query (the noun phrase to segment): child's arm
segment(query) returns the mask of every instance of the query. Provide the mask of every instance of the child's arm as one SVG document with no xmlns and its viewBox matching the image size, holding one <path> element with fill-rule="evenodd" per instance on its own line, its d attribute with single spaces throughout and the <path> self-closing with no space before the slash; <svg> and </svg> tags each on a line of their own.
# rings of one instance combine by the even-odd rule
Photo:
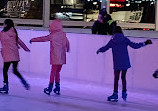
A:
<svg viewBox="0 0 158 111">
<path fill-rule="evenodd" d="M 48 36 L 36 37 L 38 38 L 32 38 L 30 41 L 30 43 L 35 42 L 45 42 L 50 41 L 50 35 L 46 35 Z"/>
<path fill-rule="evenodd" d="M 0 53 L 2 49 L 1 38 L 1 31 L 0 33 Z"/>
<path fill-rule="evenodd" d="M 66 37 L 66 44 L 67 52 L 71 51 L 70 50 L 70 46 L 69 41 Z"/>
<path fill-rule="evenodd" d="M 100 52 L 104 52 L 108 50 L 110 47 L 111 49 L 111 40 L 106 44 L 108 45 L 104 45 L 106 46 L 99 48 L 101 49 L 98 49 L 96 53 L 98 54 Z"/>
<path fill-rule="evenodd" d="M 127 42 L 129 46 L 135 49 L 137 49 L 149 44 L 152 44 L 152 41 L 150 40 L 144 41 L 146 42 L 137 43 L 131 42 L 127 37 Z"/>
<path fill-rule="evenodd" d="M 30 52 L 29 48 L 27 47 L 23 41 L 22 41 L 19 37 L 17 42 L 25 51 Z"/>
<path fill-rule="evenodd" d="M 91 31 L 92 29 L 92 34 L 96 34 L 98 29 L 97 28 L 97 21 L 95 21 L 93 25 Z"/>
</svg>

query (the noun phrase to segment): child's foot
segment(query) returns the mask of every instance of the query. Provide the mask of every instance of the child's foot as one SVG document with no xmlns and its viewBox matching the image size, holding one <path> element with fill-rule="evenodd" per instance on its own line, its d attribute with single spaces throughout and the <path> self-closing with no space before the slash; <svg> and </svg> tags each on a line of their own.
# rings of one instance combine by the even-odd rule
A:
<svg viewBox="0 0 158 111">
<path fill-rule="evenodd" d="M 44 93 L 48 95 L 50 95 L 51 91 L 52 93 L 53 83 L 49 83 L 49 86 L 46 88 L 44 88 Z"/>
<path fill-rule="evenodd" d="M 4 84 L 3 88 L 0 88 L 0 93 L 7 94 L 8 94 L 8 89 L 9 91 L 8 84 L 9 83 L 4 83 Z"/>
<path fill-rule="evenodd" d="M 116 92 L 115 91 L 112 95 L 107 98 L 107 101 L 117 102 L 118 100 L 118 93 Z"/>
<path fill-rule="evenodd" d="M 28 90 L 30 89 L 30 85 L 23 79 L 21 81 L 27 91 Z"/>
<path fill-rule="evenodd" d="M 125 102 L 127 98 L 127 94 L 126 91 L 122 91 L 122 97 Z"/>
<path fill-rule="evenodd" d="M 60 95 L 60 84 L 58 83 L 56 83 L 55 86 L 54 90 L 53 90 L 55 94 Z"/>
<path fill-rule="evenodd" d="M 48 95 L 50 95 L 51 92 L 50 92 L 48 88 L 44 88 L 44 93 Z"/>
</svg>

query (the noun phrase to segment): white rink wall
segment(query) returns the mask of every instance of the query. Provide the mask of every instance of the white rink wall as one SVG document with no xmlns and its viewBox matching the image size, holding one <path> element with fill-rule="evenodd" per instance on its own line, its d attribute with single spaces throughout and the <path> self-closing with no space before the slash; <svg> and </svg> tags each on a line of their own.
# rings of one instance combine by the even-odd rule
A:
<svg viewBox="0 0 158 111">
<path fill-rule="evenodd" d="M 96 83 L 101 84 L 106 86 L 111 84 L 113 84 L 113 68 L 112 53 L 111 49 L 104 53 L 96 54 L 96 50 L 104 45 L 110 40 L 111 36 L 99 35 L 85 34 L 67 33 L 67 36 L 70 42 L 70 51 L 67 55 L 67 64 L 63 66 L 61 73 L 61 78 L 67 78 L 71 80 L 79 80 L 83 81 Z M 154 91 L 158 91 L 158 80 L 153 78 L 152 75 L 155 70 L 158 69 L 158 39 L 152 39 L 153 43 L 152 45 L 146 46 L 140 49 L 133 49 L 128 46 L 129 51 L 130 59 L 132 67 L 128 70 L 127 75 L 127 87 L 135 89 L 142 89 Z M 24 41 L 31 51 L 30 53 L 26 52 L 20 48 L 20 56 L 21 60 L 19 64 L 19 70 L 25 72 L 29 72 L 35 74 L 35 76 L 49 78 L 51 67 L 49 63 L 50 56 L 49 51 L 49 42 L 42 43 L 35 43 L 29 44 L 29 40 L 34 37 L 43 36 L 48 34 L 48 31 L 26 30 L 18 30 L 19 37 Z M 129 39 L 135 42 L 141 42 L 147 40 L 147 38 L 131 38 Z M 0 68 L 4 67 L 3 66 L 3 61 L 0 55 Z M 121 80 L 120 83 L 121 86 Z"/>
</svg>

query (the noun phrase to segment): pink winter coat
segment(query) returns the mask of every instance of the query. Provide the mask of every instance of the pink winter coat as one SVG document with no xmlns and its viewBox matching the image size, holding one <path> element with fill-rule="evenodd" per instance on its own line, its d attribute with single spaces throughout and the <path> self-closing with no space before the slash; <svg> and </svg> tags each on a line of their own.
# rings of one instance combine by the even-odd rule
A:
<svg viewBox="0 0 158 111">
<path fill-rule="evenodd" d="M 65 33 L 63 32 L 62 25 L 61 21 L 58 19 L 56 19 L 52 21 L 49 27 L 50 34 L 46 36 L 39 37 L 31 39 L 31 42 L 45 42 L 50 41 L 50 64 L 57 65 L 67 64 L 66 63 L 66 52 L 70 51 L 69 50 L 69 42 L 67 38 Z"/>
<path fill-rule="evenodd" d="M 25 44 L 18 38 L 18 40 L 16 40 L 16 34 L 13 28 L 12 27 L 9 31 L 5 32 L 1 31 L 3 32 L 0 32 L 0 39 L 2 47 L 1 50 L 2 57 L 4 62 L 19 61 L 20 61 L 18 48 L 17 44 L 19 44 L 25 51 L 29 51 L 29 50 Z"/>
</svg>

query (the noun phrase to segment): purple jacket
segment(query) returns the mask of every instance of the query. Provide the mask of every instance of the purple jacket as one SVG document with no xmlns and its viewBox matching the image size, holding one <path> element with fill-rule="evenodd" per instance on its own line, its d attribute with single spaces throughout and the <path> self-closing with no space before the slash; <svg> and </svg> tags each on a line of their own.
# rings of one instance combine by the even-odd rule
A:
<svg viewBox="0 0 158 111">
<path fill-rule="evenodd" d="M 114 70 L 126 70 L 131 67 L 129 57 L 127 46 L 129 45 L 131 47 L 135 49 L 142 48 L 140 47 L 145 46 L 145 43 L 144 42 L 140 43 L 134 43 L 132 42 L 126 37 L 121 33 L 116 33 L 118 34 L 113 35 L 112 39 L 108 42 L 108 44 L 101 48 L 100 47 L 100 52 L 104 52 L 108 50 L 110 48 L 112 48 L 113 60 L 114 66 Z"/>
</svg>

